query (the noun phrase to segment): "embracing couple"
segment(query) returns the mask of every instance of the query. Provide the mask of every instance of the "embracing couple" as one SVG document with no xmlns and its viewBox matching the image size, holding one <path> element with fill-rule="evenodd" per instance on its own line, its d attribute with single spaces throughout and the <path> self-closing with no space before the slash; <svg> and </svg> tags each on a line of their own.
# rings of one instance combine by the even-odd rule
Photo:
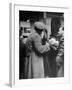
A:
<svg viewBox="0 0 72 90">
<path fill-rule="evenodd" d="M 27 54 L 25 66 L 25 74 L 26 78 L 40 78 L 49 77 L 51 74 L 51 68 L 49 63 L 48 56 L 49 53 L 51 48 L 54 48 L 52 49 L 57 50 L 59 46 L 59 42 L 52 38 L 53 39 L 48 40 L 45 34 L 47 34 L 46 27 L 44 23 L 40 22 L 35 22 L 34 25 L 34 30 L 33 31 L 28 38 L 26 42 L 26 45 L 27 49 L 26 50 Z M 56 60 L 58 64 L 59 64 L 58 61 L 59 60 Z M 58 56 L 57 58 L 59 59 Z M 59 54 L 58 55 L 59 57 Z"/>
</svg>

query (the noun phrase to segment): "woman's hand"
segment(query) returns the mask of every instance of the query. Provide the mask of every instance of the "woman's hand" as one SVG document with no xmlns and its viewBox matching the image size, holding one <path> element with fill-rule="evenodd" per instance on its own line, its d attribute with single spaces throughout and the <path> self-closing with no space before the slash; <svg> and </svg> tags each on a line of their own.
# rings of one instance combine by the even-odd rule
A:
<svg viewBox="0 0 72 90">
<path fill-rule="evenodd" d="M 58 46 L 59 46 L 59 42 L 54 39 L 56 38 L 53 38 L 49 40 L 49 43 L 52 49 L 53 48 L 55 50 L 57 50 Z"/>
</svg>

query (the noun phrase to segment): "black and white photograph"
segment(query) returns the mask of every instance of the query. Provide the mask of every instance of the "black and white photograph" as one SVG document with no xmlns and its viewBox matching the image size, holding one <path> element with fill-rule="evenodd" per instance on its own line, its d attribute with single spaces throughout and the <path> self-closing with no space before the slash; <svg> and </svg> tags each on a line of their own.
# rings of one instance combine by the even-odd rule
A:
<svg viewBox="0 0 72 90">
<path fill-rule="evenodd" d="M 9 82 L 12 88 L 14 86 L 26 86 L 43 85 L 68 83 L 69 81 L 69 69 L 70 71 L 69 65 L 70 67 L 69 58 L 69 35 L 69 13 L 69 9 L 65 7 L 63 8 L 64 7 L 41 6 L 17 4 L 11 4 L 10 7 L 10 17 L 11 15 L 10 22 L 11 23 L 10 30 L 10 49 L 11 47 L 10 56 L 10 71 L 9 76 L 10 74 L 10 80 Z"/>
<path fill-rule="evenodd" d="M 59 78 L 64 77 L 64 12 L 54 12 L 42 11 L 20 10 L 19 11 L 19 78 L 20 80 L 24 79 L 47 78 Z"/>
</svg>

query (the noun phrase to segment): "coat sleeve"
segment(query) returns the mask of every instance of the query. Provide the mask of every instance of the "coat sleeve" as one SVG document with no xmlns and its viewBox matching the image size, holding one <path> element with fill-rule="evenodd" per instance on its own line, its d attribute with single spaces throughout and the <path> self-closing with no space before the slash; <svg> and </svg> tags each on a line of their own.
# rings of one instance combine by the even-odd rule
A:
<svg viewBox="0 0 72 90">
<path fill-rule="evenodd" d="M 42 54 L 49 51 L 50 49 L 49 44 L 45 45 L 42 45 L 41 40 L 42 39 L 38 36 L 37 36 L 33 39 L 34 43 L 34 46 L 37 51 Z"/>
</svg>

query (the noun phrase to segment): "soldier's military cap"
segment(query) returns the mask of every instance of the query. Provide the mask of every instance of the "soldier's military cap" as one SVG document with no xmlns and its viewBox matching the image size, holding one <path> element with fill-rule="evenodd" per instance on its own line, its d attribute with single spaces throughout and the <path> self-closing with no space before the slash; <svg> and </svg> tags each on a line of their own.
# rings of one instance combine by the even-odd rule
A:
<svg viewBox="0 0 72 90">
<path fill-rule="evenodd" d="M 46 29 L 45 28 L 45 24 L 41 22 L 35 22 L 34 25 L 34 27 L 40 30 Z"/>
</svg>

